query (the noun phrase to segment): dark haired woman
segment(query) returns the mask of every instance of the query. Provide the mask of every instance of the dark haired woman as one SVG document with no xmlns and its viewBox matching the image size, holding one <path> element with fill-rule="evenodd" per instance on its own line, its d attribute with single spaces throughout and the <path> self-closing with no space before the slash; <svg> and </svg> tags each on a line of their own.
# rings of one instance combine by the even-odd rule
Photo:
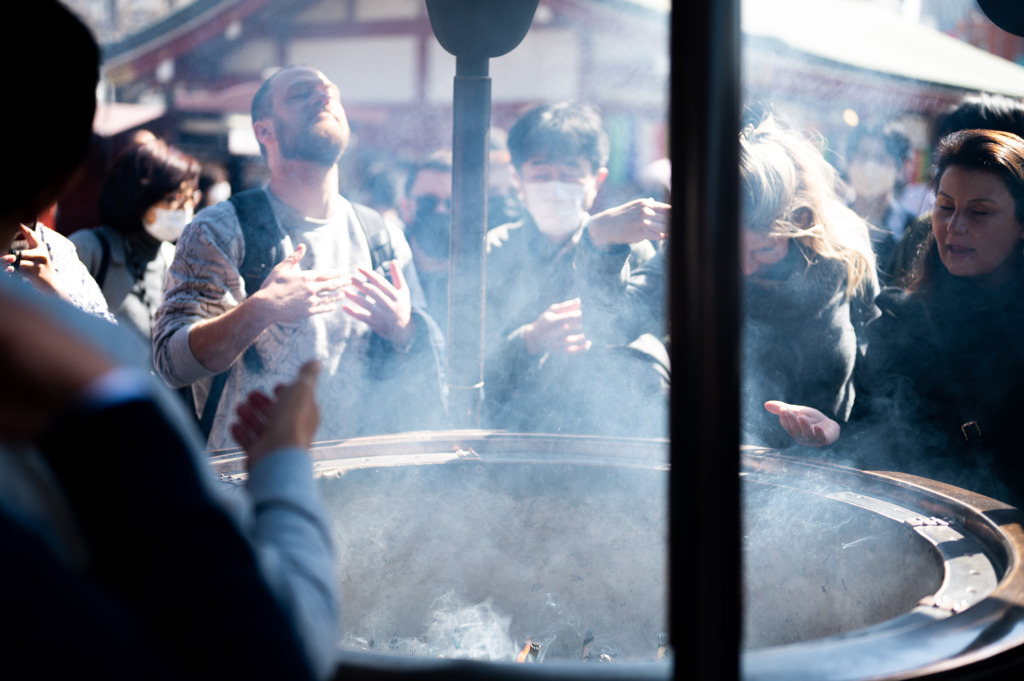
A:
<svg viewBox="0 0 1024 681">
<path fill-rule="evenodd" d="M 913 280 L 906 290 L 886 288 L 875 301 L 884 314 L 867 328 L 868 350 L 857 372 L 857 398 L 849 432 L 843 435 L 842 449 L 857 455 L 859 465 L 894 466 L 1012 500 L 1024 498 L 1020 423 L 1024 390 L 1024 346 L 1020 341 L 1024 317 L 1024 140 L 1012 134 L 988 130 L 965 130 L 942 138 L 936 153 L 936 201 L 932 214 L 932 230 Z M 769 402 L 768 409 L 779 415 L 782 425 L 797 440 L 814 446 L 835 443 L 840 430 L 811 409 Z"/>
<path fill-rule="evenodd" d="M 101 288 L 110 310 L 122 325 L 135 329 L 148 341 L 151 335 L 153 317 L 162 299 L 164 279 L 173 257 L 174 243 L 190 220 L 198 198 L 200 166 L 197 160 L 148 133 L 141 133 L 133 144 L 116 158 L 102 188 L 99 203 L 99 215 L 102 226 L 73 233 L 70 238 L 77 248 L 79 256 Z"/>
</svg>

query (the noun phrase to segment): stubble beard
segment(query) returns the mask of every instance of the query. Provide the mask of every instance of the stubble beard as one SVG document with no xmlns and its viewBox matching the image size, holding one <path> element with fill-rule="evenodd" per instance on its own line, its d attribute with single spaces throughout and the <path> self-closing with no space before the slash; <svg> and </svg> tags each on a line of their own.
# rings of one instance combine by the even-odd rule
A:
<svg viewBox="0 0 1024 681">
<path fill-rule="evenodd" d="M 338 163 L 347 145 L 348 137 L 340 128 L 321 126 L 314 123 L 300 130 L 290 130 L 279 119 L 274 118 L 274 123 L 277 134 L 279 149 L 282 157 L 286 159 L 310 162 L 329 167 Z"/>
</svg>

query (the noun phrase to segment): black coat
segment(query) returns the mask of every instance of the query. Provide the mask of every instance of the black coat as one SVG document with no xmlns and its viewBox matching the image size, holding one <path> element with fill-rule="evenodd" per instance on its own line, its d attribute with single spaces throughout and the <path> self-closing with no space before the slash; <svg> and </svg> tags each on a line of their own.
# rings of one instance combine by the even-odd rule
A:
<svg viewBox="0 0 1024 681">
<path fill-rule="evenodd" d="M 1024 444 L 1021 429 L 1024 418 L 1024 304 L 1020 282 L 995 290 L 952 276 L 942 268 L 932 293 L 909 294 L 897 288 L 885 288 L 876 301 L 883 315 L 867 328 L 868 348 L 856 376 L 857 402 L 851 420 L 853 428 L 841 438 L 842 448 L 862 465 L 897 469 L 945 481 L 1009 500 L 1019 494 Z"/>
<path fill-rule="evenodd" d="M 845 423 L 854 402 L 853 374 L 859 348 L 858 337 L 865 324 L 878 313 L 870 302 L 876 292 L 873 288 L 863 297 L 847 298 L 846 266 L 838 261 L 815 257 L 809 260 L 807 251 L 794 240 L 785 258 L 759 275 L 759 282 L 746 281 L 744 295 L 742 420 L 744 443 L 781 447 L 793 443 L 779 424 L 778 417 L 764 411 L 763 402 L 773 399 L 814 407 L 834 419 Z"/>
</svg>

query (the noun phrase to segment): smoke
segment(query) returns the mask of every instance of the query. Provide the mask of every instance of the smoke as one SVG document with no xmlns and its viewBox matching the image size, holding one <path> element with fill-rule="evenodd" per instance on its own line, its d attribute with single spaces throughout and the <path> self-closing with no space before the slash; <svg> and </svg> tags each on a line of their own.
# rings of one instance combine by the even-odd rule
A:
<svg viewBox="0 0 1024 681">
<path fill-rule="evenodd" d="M 744 571 L 743 590 L 744 648 L 781 645 L 854 631 L 910 612 L 922 597 L 935 593 L 943 582 L 943 569 L 930 546 L 907 525 L 825 496 L 843 492 L 843 487 L 815 481 L 807 490 L 775 486 L 779 484 L 809 485 L 796 474 L 782 478 L 747 476 L 742 487 Z"/>
<path fill-rule="evenodd" d="M 342 647 L 364 650 L 383 651 L 386 645 L 387 652 L 403 655 L 489 661 L 513 661 L 516 656 L 516 646 L 509 632 L 512 617 L 502 613 L 489 601 L 467 606 L 450 590 L 435 602 L 435 608 L 424 623 L 426 627 L 418 637 L 399 637 L 396 633 L 390 636 L 373 634 L 368 639 L 356 636 L 351 632 L 346 633 L 341 642 Z"/>
<path fill-rule="evenodd" d="M 592 657 L 605 653 L 617 659 L 655 660 L 659 633 L 666 631 L 667 475 L 665 471 L 587 465 L 478 463 L 474 464 L 377 467 L 351 470 L 338 478 L 324 478 L 321 487 L 332 516 L 342 595 L 342 646 L 390 653 L 500 660 L 513 659 L 529 640 L 540 644 L 541 660 L 580 660 L 587 631 L 593 629 Z"/>
</svg>

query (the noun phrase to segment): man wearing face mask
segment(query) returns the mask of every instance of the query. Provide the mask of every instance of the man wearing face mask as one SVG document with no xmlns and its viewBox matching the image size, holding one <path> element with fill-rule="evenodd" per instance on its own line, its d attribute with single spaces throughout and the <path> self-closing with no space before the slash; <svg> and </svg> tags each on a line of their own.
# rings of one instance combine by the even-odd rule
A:
<svg viewBox="0 0 1024 681">
<path fill-rule="evenodd" d="M 521 221 L 495 228 L 487 236 L 487 274 L 485 411 L 489 426 L 519 431 L 550 432 L 603 432 L 608 424 L 595 423 L 587 403 L 593 390 L 614 390 L 614 386 L 599 387 L 606 347 L 596 347 L 587 334 L 584 308 L 576 289 L 572 258 L 600 186 L 606 178 L 609 143 L 597 112 L 587 106 L 569 102 L 536 107 L 522 116 L 509 130 L 508 145 L 512 162 L 522 183 L 527 213 Z M 630 266 L 637 267 L 652 257 L 655 250 L 648 240 L 630 244 Z"/>
<path fill-rule="evenodd" d="M 147 131 L 136 134 L 131 144 L 117 156 L 104 182 L 99 198 L 99 215 L 102 226 L 73 233 L 70 238 L 78 250 L 78 255 L 100 287 L 109 308 L 121 325 L 138 333 L 145 343 L 150 344 L 154 316 L 163 298 L 164 282 L 174 254 L 174 245 L 191 219 L 199 196 L 198 188 L 201 166 L 195 158 L 171 146 Z"/>
<path fill-rule="evenodd" d="M 452 162 L 451 151 L 439 150 L 420 162 L 413 165 L 406 176 L 405 196 L 400 205 L 402 218 L 406 225 L 406 237 L 413 255 L 413 260 L 426 298 L 428 311 L 443 331 L 447 326 L 448 290 L 448 265 L 451 222 Z"/>
<path fill-rule="evenodd" d="M 849 206 L 872 226 L 871 235 L 877 261 L 880 281 L 884 284 L 892 283 L 890 276 L 892 271 L 891 262 L 896 244 L 916 217 L 896 200 L 896 191 L 900 182 L 904 163 L 909 153 L 909 140 L 895 128 L 867 125 L 855 128 L 849 140 L 846 173 L 852 192 Z"/>
</svg>

